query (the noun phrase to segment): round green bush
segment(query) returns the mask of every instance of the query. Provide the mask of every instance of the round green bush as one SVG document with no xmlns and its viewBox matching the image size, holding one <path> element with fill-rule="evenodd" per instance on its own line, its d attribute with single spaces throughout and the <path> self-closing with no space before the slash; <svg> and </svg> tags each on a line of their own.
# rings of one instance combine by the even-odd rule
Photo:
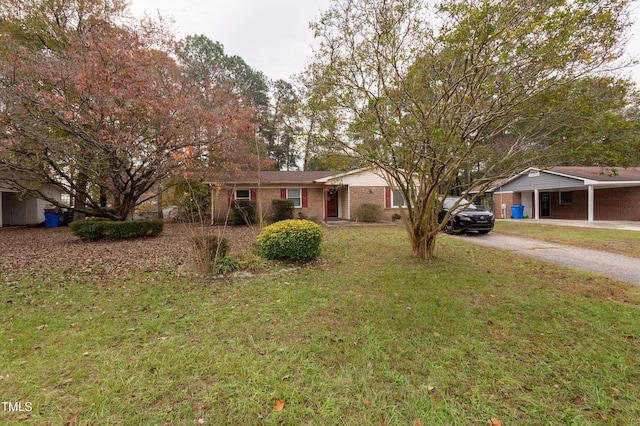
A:
<svg viewBox="0 0 640 426">
<path fill-rule="evenodd" d="M 257 243 L 261 253 L 266 259 L 289 260 L 297 261 L 302 260 L 312 260 L 320 255 L 320 245 L 322 238 L 322 230 L 316 223 L 306 220 L 291 219 L 278 222 L 264 228 L 257 238 Z"/>
</svg>

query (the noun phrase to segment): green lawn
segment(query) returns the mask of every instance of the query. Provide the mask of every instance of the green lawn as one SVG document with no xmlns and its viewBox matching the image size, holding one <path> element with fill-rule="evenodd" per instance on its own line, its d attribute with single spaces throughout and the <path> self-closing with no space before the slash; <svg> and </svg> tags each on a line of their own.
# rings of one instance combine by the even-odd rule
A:
<svg viewBox="0 0 640 426">
<path fill-rule="evenodd" d="M 494 231 L 506 234 L 538 239 L 555 243 L 571 245 L 625 255 L 640 258 L 640 232 L 636 231 L 564 226 L 550 225 L 527 221 L 497 220 Z"/>
<path fill-rule="evenodd" d="M 0 424 L 57 425 L 152 425 L 167 424 L 300 425 L 488 425 L 495 418 L 505 425 L 597 424 L 635 425 L 640 417 L 640 288 L 558 267 L 549 268 L 540 262 L 448 238 L 439 239 L 435 263 L 427 265 L 412 258 L 401 227 L 325 228 L 322 259 L 290 275 L 270 278 L 203 281 L 183 276 L 151 273 L 113 277 L 51 274 L 36 280 L 26 277 L 18 282 L 3 282 L 0 292 L 0 399 L 30 405 L 31 412 L 0 411 Z M 281 411 L 273 409 L 277 401 L 285 402 Z"/>
</svg>

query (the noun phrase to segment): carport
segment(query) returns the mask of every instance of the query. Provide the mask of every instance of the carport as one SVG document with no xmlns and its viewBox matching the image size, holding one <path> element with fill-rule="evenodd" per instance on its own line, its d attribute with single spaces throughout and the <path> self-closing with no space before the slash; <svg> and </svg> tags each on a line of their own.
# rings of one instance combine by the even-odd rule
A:
<svg viewBox="0 0 640 426">
<path fill-rule="evenodd" d="M 590 222 L 597 220 L 621 220 L 640 221 L 640 168 L 619 169 L 595 167 L 556 167 L 549 169 L 529 168 L 493 188 L 493 198 L 497 216 L 507 218 L 511 205 L 524 205 L 524 215 L 538 220 L 546 218 L 574 220 L 586 220 Z"/>
</svg>

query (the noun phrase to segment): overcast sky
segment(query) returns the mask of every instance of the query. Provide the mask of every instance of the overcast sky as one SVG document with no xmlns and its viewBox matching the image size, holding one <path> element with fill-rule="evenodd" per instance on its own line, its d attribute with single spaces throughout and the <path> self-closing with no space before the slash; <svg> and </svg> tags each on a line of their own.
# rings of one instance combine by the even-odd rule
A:
<svg viewBox="0 0 640 426">
<path fill-rule="evenodd" d="M 287 79 L 303 70 L 311 55 L 311 46 L 314 42 L 313 34 L 309 27 L 309 23 L 318 19 L 322 11 L 328 9 L 331 0 L 132 0 L 132 10 L 137 16 L 145 10 L 154 15 L 158 10 L 162 16 L 174 18 L 179 38 L 188 35 L 201 34 L 224 45 L 225 54 L 241 56 L 249 66 L 264 73 L 270 79 Z M 630 32 L 632 39 L 628 46 L 628 52 L 635 57 L 640 57 L 640 23 L 637 22 Z M 640 83 L 640 64 L 630 71 L 637 82 Z M 636 16 L 640 16 L 639 6 L 635 5 Z"/>
</svg>

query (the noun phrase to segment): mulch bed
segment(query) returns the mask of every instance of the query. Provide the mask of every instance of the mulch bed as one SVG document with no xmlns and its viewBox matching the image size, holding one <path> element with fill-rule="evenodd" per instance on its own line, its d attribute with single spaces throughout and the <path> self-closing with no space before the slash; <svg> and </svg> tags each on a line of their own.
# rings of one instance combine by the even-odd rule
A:
<svg viewBox="0 0 640 426">
<path fill-rule="evenodd" d="M 254 246 L 258 230 L 250 227 L 225 227 L 193 226 L 175 223 L 166 223 L 163 233 L 156 237 L 127 240 L 106 240 L 94 242 L 87 242 L 75 237 L 67 227 L 51 228 L 32 228 L 28 227 L 0 228 L 0 281 L 10 282 L 26 275 L 37 276 L 54 271 L 58 271 L 64 274 L 103 276 L 117 276 L 134 272 L 173 271 L 177 272 L 189 270 L 193 257 L 190 237 L 201 233 L 222 234 L 230 241 L 232 250 L 240 250 Z"/>
</svg>

